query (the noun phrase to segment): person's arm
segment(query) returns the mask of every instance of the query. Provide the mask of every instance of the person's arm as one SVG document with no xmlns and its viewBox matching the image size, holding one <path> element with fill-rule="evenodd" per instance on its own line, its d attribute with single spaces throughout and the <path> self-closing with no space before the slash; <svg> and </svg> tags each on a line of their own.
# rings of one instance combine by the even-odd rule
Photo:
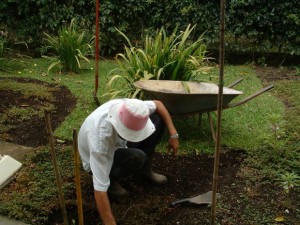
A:
<svg viewBox="0 0 300 225">
<path fill-rule="evenodd" d="M 116 221 L 114 217 L 112 212 L 110 202 L 107 193 L 107 189 L 109 185 L 109 177 L 110 165 L 111 165 L 110 161 L 113 157 L 112 151 L 113 147 L 110 147 L 109 143 L 113 135 L 111 127 L 107 124 L 104 123 L 100 128 L 99 132 L 93 136 L 89 136 L 89 146 L 91 150 L 90 155 L 90 162 L 91 170 L 93 174 L 94 196 L 99 214 L 102 220 L 104 225 L 115 225 Z"/>
<path fill-rule="evenodd" d="M 98 191 L 94 190 L 94 194 L 98 211 L 105 225 L 116 225 L 116 222 L 112 213 L 112 212 L 107 192 Z"/>
<path fill-rule="evenodd" d="M 174 125 L 171 117 L 168 111 L 162 102 L 157 100 L 154 100 L 155 106 L 156 104 L 157 111 L 160 115 L 165 123 L 168 129 L 170 136 L 176 135 L 177 133 L 177 131 Z M 169 144 L 168 148 L 172 148 L 174 152 L 174 156 L 175 154 L 176 156 L 179 145 L 179 141 L 178 138 L 169 138 Z"/>
</svg>

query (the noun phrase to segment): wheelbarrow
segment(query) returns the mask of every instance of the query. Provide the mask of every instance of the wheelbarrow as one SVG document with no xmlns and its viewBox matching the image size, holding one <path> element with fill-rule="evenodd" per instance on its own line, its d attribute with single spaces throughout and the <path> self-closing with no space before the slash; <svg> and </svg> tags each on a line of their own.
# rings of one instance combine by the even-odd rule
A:
<svg viewBox="0 0 300 225">
<path fill-rule="evenodd" d="M 208 116 L 214 140 L 215 140 L 215 134 L 210 114 L 210 112 L 218 110 L 217 109 L 219 86 L 213 83 L 203 82 L 184 81 L 162 80 L 142 80 L 134 82 L 134 86 L 144 91 L 150 98 L 160 100 L 166 107 L 172 116 L 180 115 L 197 114 L 200 116 L 204 113 L 208 113 Z M 232 100 L 242 94 L 244 93 L 232 88 L 244 79 L 240 79 L 225 87 L 223 87 L 223 102 L 222 109 L 232 108 L 243 104 L 273 88 L 273 84 L 264 88 L 240 101 L 231 104 Z"/>
<path fill-rule="evenodd" d="M 163 80 L 141 80 L 134 83 L 135 87 L 142 89 L 145 92 L 155 99 L 162 101 L 172 116 L 173 115 L 191 114 L 204 112 L 215 111 L 217 108 L 218 91 L 219 89 L 218 85 L 213 83 L 203 82 L 181 81 Z M 244 93 L 242 92 L 231 88 L 243 80 L 240 79 L 228 86 L 223 88 L 223 109 L 232 108 L 238 106 L 247 102 L 257 96 L 273 88 L 273 84 L 238 102 L 229 104 L 233 99 Z"/>
</svg>

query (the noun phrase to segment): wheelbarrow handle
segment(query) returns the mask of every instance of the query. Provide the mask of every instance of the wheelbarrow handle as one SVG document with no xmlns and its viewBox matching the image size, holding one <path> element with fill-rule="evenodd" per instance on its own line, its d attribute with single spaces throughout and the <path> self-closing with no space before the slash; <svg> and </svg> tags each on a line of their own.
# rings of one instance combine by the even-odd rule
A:
<svg viewBox="0 0 300 225">
<path fill-rule="evenodd" d="M 242 81 L 243 81 L 243 78 L 241 78 L 239 79 L 227 86 L 229 88 L 231 88 L 236 85 Z"/>
<path fill-rule="evenodd" d="M 270 85 L 270 86 L 264 88 L 257 92 L 253 94 L 238 102 L 229 104 L 223 108 L 232 108 L 238 106 L 247 102 L 258 96 L 271 89 L 275 86 L 274 85 Z"/>
</svg>

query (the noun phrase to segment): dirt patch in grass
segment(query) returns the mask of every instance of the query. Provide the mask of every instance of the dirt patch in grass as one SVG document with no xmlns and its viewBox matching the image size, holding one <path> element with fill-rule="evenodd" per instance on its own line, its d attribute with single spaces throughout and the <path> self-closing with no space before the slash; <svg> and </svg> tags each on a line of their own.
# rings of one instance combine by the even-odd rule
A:
<svg viewBox="0 0 300 225">
<path fill-rule="evenodd" d="M 156 154 L 154 160 L 154 171 L 166 174 L 170 182 L 160 187 L 152 185 L 139 177 L 125 179 L 120 182 L 130 193 L 129 197 L 121 199 L 112 199 L 112 208 L 119 224 L 133 225 L 144 224 L 150 225 L 163 224 L 189 225 L 194 224 L 210 224 L 210 207 L 206 206 L 187 205 L 176 207 L 170 207 L 171 202 L 180 199 L 195 196 L 206 192 L 212 189 L 214 157 L 210 155 L 196 155 L 192 156 L 182 155 L 175 158 L 168 155 Z M 291 193 L 289 197 L 283 194 L 274 183 L 253 183 L 240 174 L 246 174 L 247 166 L 243 164 L 246 156 L 243 151 L 223 148 L 220 160 L 219 181 L 220 204 L 218 208 L 217 221 L 221 224 L 276 224 L 274 219 L 287 209 L 284 224 L 299 224 L 299 193 Z M 33 116 L 21 122 L 13 119 L 5 121 L 5 126 L 13 128 L 0 132 L 0 139 L 6 141 L 22 145 L 34 147 L 47 144 L 46 133 L 44 119 L 37 116 Z M 55 88 L 55 99 L 50 103 L 55 105 L 55 110 L 51 116 L 53 130 L 57 127 L 72 110 L 77 101 L 67 88 L 34 80 L 12 78 L 17 82 L 31 82 Z M 42 110 L 45 103 L 37 97 L 28 99 L 21 94 L 10 90 L 0 91 L 0 112 L 3 113 L 11 107 L 18 107 L 25 105 L 36 110 Z M 92 182 L 90 174 L 82 173 L 83 184 L 82 186 L 85 224 L 101 224 L 94 202 Z M 258 75 L 264 82 L 268 83 L 282 78 L 299 80 L 299 77 L 292 75 L 286 71 L 273 68 L 256 68 Z M 70 217 L 76 221 L 75 188 L 73 194 L 66 197 L 74 201 L 66 201 Z M 63 224 L 58 204 L 57 210 L 52 213 L 44 224 Z M 8 188 L 15 187 L 11 184 Z M 252 216 L 257 214 L 257 218 Z M 42 224 L 37 222 L 33 224 Z"/>
<path fill-rule="evenodd" d="M 263 82 L 268 83 L 272 83 L 273 81 L 288 80 L 300 80 L 300 76 L 298 75 L 296 75 L 295 71 L 287 68 L 281 68 L 281 69 L 274 67 L 256 67 L 256 71 L 258 76 Z"/>
<path fill-rule="evenodd" d="M 4 141 L 10 142 L 29 147 L 35 147 L 47 144 L 47 140 L 45 122 L 43 115 L 44 109 L 51 105 L 55 106 L 53 111 L 52 109 L 51 115 L 52 129 L 55 130 L 62 122 L 67 115 L 72 111 L 76 104 L 76 99 L 66 87 L 47 83 L 38 80 L 19 78 L 1 78 L 0 80 L 9 79 L 19 83 L 31 83 L 38 84 L 42 86 L 46 86 L 53 89 L 52 94 L 55 98 L 50 100 L 42 99 L 38 96 L 32 96 L 28 97 L 17 91 L 11 90 L 0 90 L 0 111 L 1 115 L 8 114 L 0 123 L 6 128 L 0 131 L 0 139 Z M 12 108 L 19 109 L 19 112 L 25 111 L 29 108 L 38 113 L 27 113 L 27 115 L 22 117 L 20 114 L 12 115 L 8 112 Z"/>
</svg>

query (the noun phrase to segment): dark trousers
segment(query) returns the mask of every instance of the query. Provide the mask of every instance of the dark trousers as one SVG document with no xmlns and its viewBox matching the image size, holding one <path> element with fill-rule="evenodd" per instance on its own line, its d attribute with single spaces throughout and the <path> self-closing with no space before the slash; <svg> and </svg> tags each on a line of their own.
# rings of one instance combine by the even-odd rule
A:
<svg viewBox="0 0 300 225">
<path fill-rule="evenodd" d="M 156 146 L 160 141 L 165 129 L 165 124 L 159 114 L 154 113 L 149 117 L 155 126 L 156 129 L 154 133 L 152 134 L 146 139 L 140 142 L 127 142 L 127 148 L 121 148 L 116 150 L 114 156 L 114 160 L 110 174 L 110 177 L 113 179 L 123 178 L 138 173 L 142 173 L 147 171 L 151 167 L 151 163 Z"/>
</svg>

